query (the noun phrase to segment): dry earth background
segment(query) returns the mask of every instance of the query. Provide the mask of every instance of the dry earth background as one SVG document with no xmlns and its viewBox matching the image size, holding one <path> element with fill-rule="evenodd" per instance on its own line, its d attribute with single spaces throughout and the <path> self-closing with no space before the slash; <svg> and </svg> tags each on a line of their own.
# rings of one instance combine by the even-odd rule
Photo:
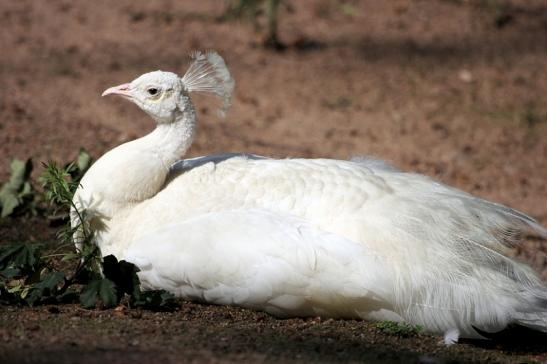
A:
<svg viewBox="0 0 547 364">
<path fill-rule="evenodd" d="M 403 169 L 421 172 L 480 196 L 523 210 L 547 226 L 547 1 L 515 1 L 489 0 L 357 1 L 287 1 L 280 14 L 280 37 L 289 47 L 282 53 L 261 48 L 261 36 L 249 22 L 218 22 L 226 5 L 225 1 L 125 0 L 116 1 L 0 0 L 0 178 L 6 179 L 10 158 L 71 161 L 81 146 L 87 148 L 96 158 L 114 146 L 147 133 L 154 123 L 135 107 L 119 99 L 100 99 L 101 92 L 108 87 L 129 81 L 147 71 L 159 69 L 184 73 L 190 49 L 216 49 L 226 60 L 237 83 L 232 111 L 224 121 L 216 118 L 214 100 L 205 96 L 195 96 L 200 121 L 199 134 L 189 154 L 193 156 L 224 151 L 242 151 L 281 157 L 295 156 L 344 158 L 365 154 L 380 157 Z M 540 344 L 466 343 L 447 349 L 437 344 L 438 338 L 426 336 L 406 339 L 382 335 L 370 323 L 309 319 L 277 320 L 263 314 L 239 309 L 186 304 L 180 312 L 163 314 L 135 311 L 87 311 L 74 306 L 21 309 L 0 307 L 0 362 L 162 362 L 197 361 L 220 362 L 241 361 L 255 362 L 290 361 L 447 362 L 487 361 L 498 362 L 547 361 L 546 347 Z M 49 239 L 55 232 L 39 221 L 3 221 L 0 228 L 1 241 Z M 547 278 L 547 244 L 531 237 L 515 253 Z"/>
</svg>

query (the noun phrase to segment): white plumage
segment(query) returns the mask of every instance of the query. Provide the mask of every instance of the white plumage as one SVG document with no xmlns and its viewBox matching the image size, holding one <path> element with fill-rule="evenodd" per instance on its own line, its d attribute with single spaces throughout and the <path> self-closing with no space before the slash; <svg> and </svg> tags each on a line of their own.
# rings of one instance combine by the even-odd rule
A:
<svg viewBox="0 0 547 364">
<path fill-rule="evenodd" d="M 402 172 L 380 161 L 363 158 L 350 161 L 322 159 L 270 159 L 253 155 L 227 154 L 176 161 L 190 146 L 195 130 L 196 118 L 188 93 L 194 91 L 212 92 L 225 100 L 224 109 L 229 106 L 234 83 L 221 57 L 213 53 L 194 53 L 194 63 L 182 79 L 172 73 L 158 71 L 143 75 L 131 83 L 109 89 L 103 94 L 117 94 L 129 99 L 154 118 L 159 126 L 149 135 L 122 145 L 107 153 L 94 164 L 84 177 L 74 199 L 76 206 L 87 211 L 88 221 L 103 255 L 111 254 L 135 263 L 141 270 L 139 276 L 145 288 L 169 290 L 182 297 L 220 304 L 232 304 L 263 310 L 279 316 L 315 315 L 401 321 L 421 325 L 431 332 L 446 333 L 446 343 L 454 342 L 460 334 L 466 337 L 480 337 L 474 327 L 487 332 L 499 331 L 513 322 L 547 332 L 547 289 L 530 268 L 509 258 L 507 252 L 527 230 L 547 237 L 547 231 L 528 216 L 504 206 L 483 200 L 420 175 Z"/>
</svg>

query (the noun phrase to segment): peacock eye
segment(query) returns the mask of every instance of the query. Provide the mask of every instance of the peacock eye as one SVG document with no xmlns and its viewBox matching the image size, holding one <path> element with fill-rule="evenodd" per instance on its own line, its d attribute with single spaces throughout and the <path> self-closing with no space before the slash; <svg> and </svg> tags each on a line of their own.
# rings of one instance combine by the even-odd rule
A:
<svg viewBox="0 0 547 364">
<path fill-rule="evenodd" d="M 147 91 L 150 95 L 154 96 L 158 94 L 159 90 L 160 89 L 156 88 L 152 87 L 153 88 L 148 88 Z"/>
</svg>

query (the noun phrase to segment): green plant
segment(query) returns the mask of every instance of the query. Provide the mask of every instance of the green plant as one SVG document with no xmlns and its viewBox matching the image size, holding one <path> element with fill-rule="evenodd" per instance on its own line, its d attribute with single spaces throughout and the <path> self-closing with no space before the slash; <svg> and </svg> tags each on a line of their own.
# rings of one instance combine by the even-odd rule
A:
<svg viewBox="0 0 547 364">
<path fill-rule="evenodd" d="M 338 4 L 339 10 L 344 14 L 351 17 L 354 17 L 358 15 L 358 11 L 354 5 L 350 3 L 347 3 L 343 2 Z"/>
<path fill-rule="evenodd" d="M 57 242 L 51 246 L 23 244 L 0 245 L 0 302 L 6 304 L 25 304 L 32 305 L 44 303 L 80 302 L 86 308 L 107 308 L 120 304 L 125 298 L 130 306 L 156 310 L 173 310 L 178 306 L 172 293 L 164 291 L 153 291 L 141 292 L 137 267 L 128 261 L 118 261 L 112 254 L 101 259 L 100 249 L 94 244 L 93 233 L 86 223 L 86 211 L 78 209 L 72 200 L 80 180 L 92 161 L 88 153 L 82 150 L 75 162 L 60 167 L 54 162 L 45 163 L 41 179 L 44 189 L 44 199 L 49 203 L 55 214 L 64 211 L 64 224 L 57 235 Z M 74 236 L 78 236 L 78 248 L 73 243 Z M 68 218 L 70 209 L 73 214 L 72 222 Z"/>
<path fill-rule="evenodd" d="M 99 306 L 106 307 L 112 307 L 120 303 L 124 297 L 128 297 L 130 307 L 139 307 L 155 311 L 170 311 L 176 309 L 178 305 L 173 294 L 163 290 L 145 291 L 140 291 L 140 283 L 137 273 L 140 270 L 133 264 L 123 260 L 119 261 L 112 255 L 104 257 L 102 264 L 104 277 L 99 277 L 90 281 L 83 289 L 80 296 L 80 301 L 83 306 L 87 308 L 91 308 Z"/>
<path fill-rule="evenodd" d="M 391 321 L 382 321 L 377 323 L 376 322 L 376 327 L 382 332 L 389 335 L 404 337 L 413 337 L 419 335 L 423 331 L 422 327 L 418 325 L 414 326 L 406 323 L 399 323 Z"/>
<path fill-rule="evenodd" d="M 530 128 L 532 128 L 546 119 L 537 113 L 536 109 L 532 106 L 528 106 L 525 110 L 522 115 L 522 119 L 523 119 L 526 126 Z"/>
<path fill-rule="evenodd" d="M 278 33 L 278 19 L 279 7 L 283 0 L 231 0 L 223 18 L 227 19 L 242 18 L 245 14 L 253 23 L 257 29 L 259 25 L 258 18 L 265 13 L 267 33 L 264 42 L 264 47 L 280 50 L 285 48 L 285 45 L 279 40 Z"/>
<path fill-rule="evenodd" d="M 0 191 L 1 218 L 27 211 L 34 211 L 35 205 L 33 204 L 34 200 L 34 195 L 32 186 L 29 181 L 33 166 L 30 158 L 24 162 L 15 158 L 11 163 L 10 166 L 11 171 L 9 181 L 4 184 Z"/>
</svg>

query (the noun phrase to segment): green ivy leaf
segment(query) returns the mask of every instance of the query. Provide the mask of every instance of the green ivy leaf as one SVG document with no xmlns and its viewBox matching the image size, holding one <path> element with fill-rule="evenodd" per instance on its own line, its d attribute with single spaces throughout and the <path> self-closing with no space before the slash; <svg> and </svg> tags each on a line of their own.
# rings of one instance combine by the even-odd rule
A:
<svg viewBox="0 0 547 364">
<path fill-rule="evenodd" d="M 10 191 L 2 191 L 0 194 L 0 201 L 2 204 L 2 208 L 1 217 L 3 218 L 8 216 L 12 214 L 15 209 L 19 206 L 20 202 L 16 194 Z"/>
<path fill-rule="evenodd" d="M 39 254 L 39 247 L 35 245 L 22 244 L 18 253 L 14 257 L 13 263 L 17 267 L 25 267 L 33 271 L 35 271 L 37 267 L 37 264 L 40 259 Z"/>
<path fill-rule="evenodd" d="M 46 275 L 39 283 L 34 286 L 35 289 L 37 289 L 45 291 L 52 291 L 64 280 L 65 276 L 63 272 L 58 271 L 54 271 Z"/>
<path fill-rule="evenodd" d="M 40 248 L 38 245 L 22 244 L 14 244 L 12 245 L 7 245 L 0 248 L 0 268 L 3 272 L 7 268 L 19 269 L 21 274 L 30 274 L 36 271 L 41 264 L 40 255 Z"/>
<path fill-rule="evenodd" d="M 174 295 L 166 291 L 162 290 L 147 291 L 141 292 L 140 287 L 140 281 L 137 274 L 139 270 L 134 264 L 123 260 L 119 261 L 113 255 L 109 255 L 103 258 L 103 272 L 104 276 L 114 282 L 117 288 L 118 300 L 126 293 L 131 297 L 131 302 L 133 306 L 155 311 L 172 311 L 179 306 Z"/>
<path fill-rule="evenodd" d="M 118 262 L 118 260 L 113 255 L 109 255 L 103 258 L 103 272 L 104 276 L 114 282 L 118 290 L 119 299 L 125 293 L 129 295 L 138 295 L 140 291 L 140 282 L 137 273 L 140 270 L 133 264 L 123 260 Z"/>
<path fill-rule="evenodd" d="M 179 307 L 179 303 L 177 301 L 175 296 L 171 293 L 164 290 L 153 290 L 149 291 L 140 292 L 139 296 L 132 303 L 133 307 L 138 307 L 153 311 L 173 311 Z"/>
<path fill-rule="evenodd" d="M 55 296 L 59 285 L 64 281 L 65 277 L 64 273 L 59 271 L 54 271 L 44 276 L 41 281 L 33 285 L 30 289 L 28 296 L 26 297 L 26 301 L 31 305 L 37 302 L 40 302 L 46 298 L 50 298 Z"/>
<path fill-rule="evenodd" d="M 76 164 L 81 175 L 83 176 L 83 175 L 87 170 L 90 167 L 92 159 L 89 153 L 83 148 L 81 148 L 77 158 Z"/>
<path fill-rule="evenodd" d="M 99 286 L 101 281 L 92 281 L 84 288 L 80 296 L 80 301 L 82 305 L 86 308 L 93 308 L 97 305 L 98 297 Z"/>
<path fill-rule="evenodd" d="M 67 291 L 57 296 L 56 299 L 59 303 L 74 303 L 78 302 L 79 297 L 79 293 L 73 288 L 69 288 Z"/>
<path fill-rule="evenodd" d="M 10 178 L 8 182 L 4 184 L 0 190 L 0 204 L 2 205 L 1 218 L 11 215 L 23 202 L 23 198 L 32 196 L 32 187 L 27 181 L 32 170 L 32 162 L 29 158 L 26 162 L 17 159 L 13 159 L 10 166 L 11 171 Z"/>
<path fill-rule="evenodd" d="M 32 189 L 32 188 L 29 182 L 25 182 L 23 185 L 23 187 L 20 192 L 19 195 L 20 198 L 23 198 L 31 196 L 33 194 Z"/>
<path fill-rule="evenodd" d="M 19 244 L 13 244 L 15 245 L 10 245 L 2 246 L 0 249 L 0 267 L 4 268 L 9 266 L 12 260 L 12 257 L 18 253 L 22 248 L 23 247 Z"/>
<path fill-rule="evenodd" d="M 102 278 L 102 279 L 91 281 L 84 289 L 80 296 L 80 301 L 83 306 L 87 308 L 93 308 L 97 306 L 100 300 L 104 308 L 115 306 L 119 301 L 116 288 L 113 282 L 106 278 Z"/>
<path fill-rule="evenodd" d="M 5 279 L 9 280 L 14 278 L 20 275 L 21 274 L 21 270 L 17 268 L 6 268 L 0 271 L 0 276 Z"/>
</svg>

